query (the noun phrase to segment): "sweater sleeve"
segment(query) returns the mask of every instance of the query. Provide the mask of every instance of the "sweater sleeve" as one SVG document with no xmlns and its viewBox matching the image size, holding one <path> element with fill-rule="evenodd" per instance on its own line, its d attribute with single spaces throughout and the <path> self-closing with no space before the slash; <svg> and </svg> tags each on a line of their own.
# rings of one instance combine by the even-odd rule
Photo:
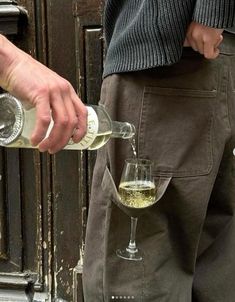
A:
<svg viewBox="0 0 235 302">
<path fill-rule="evenodd" d="M 219 28 L 227 28 L 231 27 L 235 25 L 235 0 L 197 0 L 196 3 L 194 12 L 193 17 L 193 21 L 197 22 L 210 27 Z"/>
</svg>

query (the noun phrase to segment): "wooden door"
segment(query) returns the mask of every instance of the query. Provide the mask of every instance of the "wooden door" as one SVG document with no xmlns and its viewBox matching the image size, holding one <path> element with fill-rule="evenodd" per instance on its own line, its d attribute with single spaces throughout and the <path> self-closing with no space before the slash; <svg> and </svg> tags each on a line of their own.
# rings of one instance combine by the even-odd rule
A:
<svg viewBox="0 0 235 302">
<path fill-rule="evenodd" d="M 61 151 L 55 155 L 41 154 L 38 151 L 0 148 L 0 288 L 0 301 L 30 301 L 67 301 L 78 302 L 83 301 L 82 294 L 82 262 L 90 186 L 95 158 L 95 152 L 67 151 Z M 70 81 L 81 97 L 83 101 L 89 104 L 96 104 L 99 100 L 103 61 L 103 46 L 101 22 L 102 0 L 28 0 L 10 1 L 0 1 L 0 31 L 4 33 L 17 45 Z"/>
</svg>

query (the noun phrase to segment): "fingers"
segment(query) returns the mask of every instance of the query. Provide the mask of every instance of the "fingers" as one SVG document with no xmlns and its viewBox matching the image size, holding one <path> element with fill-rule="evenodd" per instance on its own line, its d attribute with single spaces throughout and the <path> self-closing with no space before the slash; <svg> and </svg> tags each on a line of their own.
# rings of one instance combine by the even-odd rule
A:
<svg viewBox="0 0 235 302">
<path fill-rule="evenodd" d="M 83 112 L 86 112 L 84 104 L 80 100 L 74 92 L 69 89 L 67 90 L 71 91 L 61 94 L 55 93 L 51 95 L 50 107 L 51 111 L 51 116 L 53 120 L 53 126 L 47 138 L 44 139 L 39 145 L 39 150 L 42 152 L 47 151 L 52 154 L 56 153 L 64 147 L 72 137 L 74 142 L 79 142 L 86 132 L 86 114 Z M 37 131 L 37 129 L 34 130 Z"/>
<path fill-rule="evenodd" d="M 219 48 L 218 48 L 221 43 L 223 39 L 222 34 L 223 30 L 214 28 L 211 28 L 195 22 L 192 22 L 189 27 L 187 32 L 186 39 L 188 44 L 196 51 L 203 55 L 204 55 L 205 58 L 210 59 L 214 59 L 218 57 L 219 53 Z"/>
<path fill-rule="evenodd" d="M 48 137 L 43 140 L 39 145 L 39 149 L 41 152 L 48 151 L 50 152 L 48 153 L 55 153 L 60 150 L 59 149 L 63 148 L 69 138 L 68 134 L 69 130 L 68 128 L 69 120 L 68 114 L 63 100 L 60 94 L 54 94 L 51 98 L 51 116 L 53 120 L 53 125 L 49 134 Z"/>
<path fill-rule="evenodd" d="M 73 133 L 73 141 L 76 143 L 80 141 L 85 135 L 87 130 L 87 110 L 85 106 L 83 104 L 78 98 L 74 98 L 73 101 L 73 103 L 75 110 L 77 118 L 77 124 L 74 132 Z"/>
<path fill-rule="evenodd" d="M 204 53 L 204 45 L 203 41 L 199 40 L 193 40 L 192 38 L 191 42 L 192 48 L 197 52 L 198 52 L 203 55 Z"/>
<path fill-rule="evenodd" d="M 46 135 L 49 125 L 51 121 L 51 112 L 49 99 L 45 96 L 45 98 L 40 98 L 37 100 L 36 113 L 36 122 L 31 138 L 31 142 L 33 146 L 37 146 L 44 138 Z"/>
<path fill-rule="evenodd" d="M 208 43 L 205 43 L 204 45 L 202 54 L 204 54 L 204 57 L 207 59 L 214 59 L 218 57 L 219 53 L 219 49 L 215 47 L 215 46 Z"/>
<path fill-rule="evenodd" d="M 205 39 L 203 46 L 203 53 L 205 58 L 210 59 L 214 59 L 218 57 L 219 53 L 219 49 L 218 47 L 221 43 L 223 39 L 222 35 L 221 34 L 218 38 L 213 40 L 210 38 Z"/>
</svg>

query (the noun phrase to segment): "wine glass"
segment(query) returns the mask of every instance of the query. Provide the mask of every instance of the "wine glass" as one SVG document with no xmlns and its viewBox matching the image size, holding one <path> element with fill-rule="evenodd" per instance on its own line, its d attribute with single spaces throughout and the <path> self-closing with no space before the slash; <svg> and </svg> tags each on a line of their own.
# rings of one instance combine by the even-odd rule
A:
<svg viewBox="0 0 235 302">
<path fill-rule="evenodd" d="M 125 212 L 130 214 L 131 218 L 131 224 L 130 239 L 129 243 L 127 247 L 123 249 L 118 249 L 116 252 L 117 256 L 124 259 L 129 260 L 139 261 L 143 258 L 140 251 L 137 247 L 135 238 L 136 236 L 136 229 L 139 215 L 141 210 L 152 205 L 157 201 L 156 194 L 156 188 L 152 174 L 152 161 L 145 159 L 126 159 L 122 174 L 118 191 L 119 191 L 119 201 L 121 205 Z"/>
</svg>

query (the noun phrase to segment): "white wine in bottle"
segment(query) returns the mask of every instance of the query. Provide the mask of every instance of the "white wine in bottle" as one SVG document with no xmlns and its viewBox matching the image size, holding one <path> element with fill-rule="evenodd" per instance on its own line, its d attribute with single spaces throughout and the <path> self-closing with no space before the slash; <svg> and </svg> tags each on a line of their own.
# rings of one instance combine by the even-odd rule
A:
<svg viewBox="0 0 235 302">
<path fill-rule="evenodd" d="M 18 99 L 7 93 L 0 95 L 0 146 L 20 148 L 38 148 L 31 145 L 30 139 L 36 120 L 36 111 L 34 108 L 26 109 Z M 110 138 L 118 138 L 129 139 L 135 135 L 135 127 L 131 123 L 112 121 L 103 106 L 97 106 L 87 106 L 88 113 L 87 124 L 87 133 L 79 143 L 74 143 L 72 138 L 64 148 L 68 150 L 84 150 L 82 149 L 94 150 L 99 148 L 106 144 Z M 50 125 L 46 136 L 48 136 L 53 125 L 53 120 Z"/>
</svg>

